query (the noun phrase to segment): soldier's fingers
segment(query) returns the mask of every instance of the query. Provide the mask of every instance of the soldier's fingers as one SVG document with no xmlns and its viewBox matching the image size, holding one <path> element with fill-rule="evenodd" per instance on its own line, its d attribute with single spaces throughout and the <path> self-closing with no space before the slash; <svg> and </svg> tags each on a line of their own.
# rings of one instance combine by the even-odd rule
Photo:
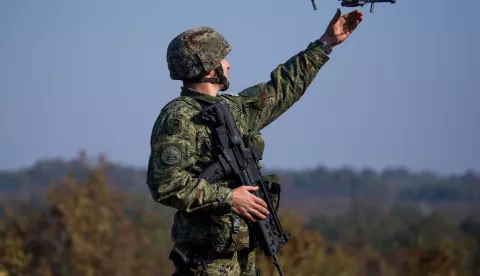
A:
<svg viewBox="0 0 480 276">
<path fill-rule="evenodd" d="M 241 213 L 237 208 L 232 206 L 232 212 L 234 212 L 236 214 L 240 214 Z"/>
<path fill-rule="evenodd" d="M 244 189 L 250 192 L 253 191 L 259 190 L 257 189 L 260 187 L 256 186 L 244 186 Z"/>
<path fill-rule="evenodd" d="M 330 26 L 331 25 L 335 24 L 341 16 L 341 12 L 340 9 L 337 8 L 337 10 L 330 22 Z"/>
<path fill-rule="evenodd" d="M 264 207 L 260 205 L 256 205 L 255 208 L 256 210 L 261 212 L 261 213 L 265 215 L 269 215 L 269 212 L 267 208 L 264 208 Z"/>
<path fill-rule="evenodd" d="M 251 216 L 248 212 L 245 212 L 243 215 L 244 217 L 253 222 L 256 222 L 256 219 Z"/>
<path fill-rule="evenodd" d="M 350 16 L 347 18 L 345 18 L 345 23 L 343 24 L 349 24 L 351 22 L 355 22 L 355 21 L 363 19 L 363 14 L 355 14 L 351 16 Z"/>
<path fill-rule="evenodd" d="M 356 21 L 351 23 L 347 25 L 344 25 L 343 28 L 343 32 L 347 32 L 348 31 L 350 32 L 356 29 L 358 26 L 360 22 L 361 21 Z"/>
<path fill-rule="evenodd" d="M 363 13 L 361 11 L 357 10 L 353 11 L 343 15 L 342 18 L 346 21 L 347 21 L 358 18 L 359 17 L 363 16 Z"/>
<path fill-rule="evenodd" d="M 255 196 L 254 201 L 255 203 L 260 205 L 266 208 L 267 208 L 267 205 L 265 201 L 260 198 Z"/>
<path fill-rule="evenodd" d="M 263 220 L 267 217 L 266 216 L 257 210 L 252 208 L 251 210 L 250 208 L 250 213 L 255 215 L 258 218 Z"/>
<path fill-rule="evenodd" d="M 344 27 L 346 25 L 354 24 L 357 24 L 363 20 L 363 16 L 357 16 L 359 17 L 350 18 L 343 23 Z"/>
</svg>

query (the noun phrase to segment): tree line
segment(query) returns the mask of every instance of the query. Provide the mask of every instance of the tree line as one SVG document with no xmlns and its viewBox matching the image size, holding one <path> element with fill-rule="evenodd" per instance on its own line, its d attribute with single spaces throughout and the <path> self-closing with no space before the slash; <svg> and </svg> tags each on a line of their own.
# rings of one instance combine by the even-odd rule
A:
<svg viewBox="0 0 480 276">
<path fill-rule="evenodd" d="M 85 276 L 172 275 L 173 268 L 168 257 L 171 248 L 170 231 L 174 210 L 155 204 L 150 197 L 115 184 L 114 172 L 118 167 L 101 160 L 94 167 L 80 161 L 65 171 L 63 176 L 52 181 L 35 197 L 20 197 L 3 200 L 0 222 L 0 275 L 30 275 L 35 276 L 80 275 Z M 392 275 L 433 276 L 480 275 L 480 212 L 471 212 L 453 220 L 444 215 L 442 211 L 430 209 L 421 205 L 400 201 L 380 200 L 376 194 L 364 193 L 348 194 L 349 204 L 343 213 L 323 212 L 308 217 L 301 211 L 281 204 L 279 215 L 285 231 L 292 233 L 291 241 L 280 251 L 279 258 L 286 275 L 350 275 L 359 276 Z M 257 264 L 263 275 L 278 275 L 271 258 L 264 257 L 262 251 L 257 251 Z M 327 175 L 313 172 L 303 175 L 303 185 L 308 185 L 306 181 Z M 369 173 L 362 176 L 369 177 L 373 184 L 362 185 L 378 185 L 383 177 Z M 395 176 L 398 182 L 389 185 L 410 186 L 405 182 L 407 174 Z M 349 183 L 344 176 L 331 173 L 329 179 L 337 179 L 342 187 L 342 183 Z M 298 181 L 294 183 L 282 174 L 293 188 Z M 326 195 L 318 196 L 318 202 L 325 200 Z M 327 184 L 329 178 L 316 180 Z M 318 191 L 319 187 L 310 187 L 313 191 Z"/>
</svg>

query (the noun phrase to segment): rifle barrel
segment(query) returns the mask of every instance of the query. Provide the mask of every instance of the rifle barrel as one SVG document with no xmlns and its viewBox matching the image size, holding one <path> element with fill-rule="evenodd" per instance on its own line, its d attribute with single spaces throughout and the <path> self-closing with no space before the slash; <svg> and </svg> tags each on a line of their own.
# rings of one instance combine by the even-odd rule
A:
<svg viewBox="0 0 480 276">
<path fill-rule="evenodd" d="M 279 272 L 280 276 L 284 276 L 282 269 L 280 266 L 279 260 L 278 259 L 276 255 L 273 255 L 274 263 L 274 264 L 277 268 L 278 272 Z"/>
</svg>

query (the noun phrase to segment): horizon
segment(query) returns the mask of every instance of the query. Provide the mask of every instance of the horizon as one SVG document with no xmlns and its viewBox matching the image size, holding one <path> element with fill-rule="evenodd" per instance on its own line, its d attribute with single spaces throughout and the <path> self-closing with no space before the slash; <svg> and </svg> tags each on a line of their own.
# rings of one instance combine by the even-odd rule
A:
<svg viewBox="0 0 480 276">
<path fill-rule="evenodd" d="M 439 177 L 453 177 L 462 176 L 469 173 L 473 173 L 476 175 L 480 175 L 480 170 L 471 169 L 467 169 L 463 171 L 450 173 L 442 173 L 437 171 L 426 169 L 413 169 L 406 166 L 399 165 L 397 166 L 388 166 L 378 169 L 369 166 L 359 167 L 355 167 L 347 164 L 334 167 L 326 164 L 320 164 L 311 167 L 295 168 L 280 168 L 270 167 L 262 163 L 262 171 L 278 171 L 286 173 L 294 173 L 298 172 L 302 173 L 322 168 L 326 169 L 330 171 L 351 170 L 355 173 L 360 173 L 367 170 L 372 171 L 376 174 L 381 174 L 387 171 L 405 171 L 409 174 L 432 174 Z M 147 170 L 147 166 L 142 167 L 137 165 L 110 159 L 108 156 L 101 153 L 94 156 L 91 155 L 87 152 L 79 150 L 78 154 L 70 158 L 66 158 L 61 156 L 55 156 L 40 158 L 35 160 L 26 166 L 10 169 L 0 169 L 0 173 L 13 173 L 31 168 L 42 162 L 66 162 L 66 163 L 79 160 L 82 151 L 84 154 L 85 161 L 90 166 L 96 166 L 100 157 L 104 157 L 107 163 L 117 165 L 124 168 L 139 170 Z"/>
</svg>

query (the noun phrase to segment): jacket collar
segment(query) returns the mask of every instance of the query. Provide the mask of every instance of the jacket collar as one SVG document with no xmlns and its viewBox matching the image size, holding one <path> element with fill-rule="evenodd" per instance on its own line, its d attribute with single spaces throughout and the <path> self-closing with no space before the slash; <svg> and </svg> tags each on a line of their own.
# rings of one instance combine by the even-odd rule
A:
<svg viewBox="0 0 480 276">
<path fill-rule="evenodd" d="M 181 90 L 180 96 L 184 96 L 193 98 L 197 100 L 200 100 L 211 103 L 215 103 L 222 99 L 221 95 L 219 94 L 216 95 L 218 96 L 213 96 L 203 93 L 197 91 L 190 88 L 188 88 L 182 87 Z"/>
</svg>

